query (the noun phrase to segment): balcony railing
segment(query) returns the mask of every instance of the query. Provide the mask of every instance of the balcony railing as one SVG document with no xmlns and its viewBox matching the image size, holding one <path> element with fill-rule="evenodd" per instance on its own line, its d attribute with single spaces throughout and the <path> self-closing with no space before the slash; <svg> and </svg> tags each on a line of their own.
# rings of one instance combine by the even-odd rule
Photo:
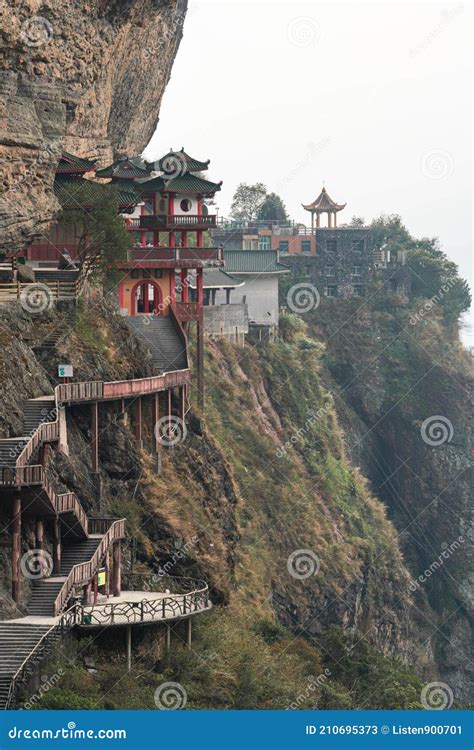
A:
<svg viewBox="0 0 474 750">
<path fill-rule="evenodd" d="M 216 226 L 216 215 L 200 215 L 186 214 L 172 215 L 160 214 L 158 215 L 144 215 L 139 218 L 139 225 L 140 229 L 147 229 L 160 228 L 164 229 L 168 228 L 193 229 L 202 228 L 204 229 Z M 129 226 L 126 219 L 126 226 Z M 132 228 L 137 228 L 132 225 Z"/>
<path fill-rule="evenodd" d="M 129 260 L 144 261 L 148 260 L 153 261 L 157 260 L 168 261 L 216 261 L 223 262 L 223 247 L 161 247 L 147 246 L 143 247 L 139 246 L 132 249 L 129 255 Z"/>
</svg>

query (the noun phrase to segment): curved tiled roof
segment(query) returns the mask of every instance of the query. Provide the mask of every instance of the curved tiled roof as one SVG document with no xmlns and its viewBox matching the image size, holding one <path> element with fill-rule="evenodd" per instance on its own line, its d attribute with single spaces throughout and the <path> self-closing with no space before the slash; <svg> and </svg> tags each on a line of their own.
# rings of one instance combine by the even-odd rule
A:
<svg viewBox="0 0 474 750">
<path fill-rule="evenodd" d="M 157 161 L 151 164 L 152 168 L 163 172 L 166 174 L 173 174 L 179 172 L 180 174 L 189 173 L 207 170 L 210 160 L 202 161 L 196 159 L 188 155 L 183 148 L 179 151 L 171 150 Z"/>
<path fill-rule="evenodd" d="M 57 177 L 54 182 L 54 192 L 62 208 L 73 209 L 78 209 L 90 207 L 96 205 L 102 196 L 104 188 L 109 186 L 94 181 L 81 178 L 79 179 L 70 179 Z M 132 207 L 141 202 L 141 197 L 134 189 L 133 184 L 124 183 L 117 187 L 118 204 L 120 208 L 125 208 Z"/>
<path fill-rule="evenodd" d="M 206 180 L 190 173 L 186 173 L 169 179 L 159 176 L 148 181 L 139 183 L 141 191 L 145 193 L 150 191 L 171 192 L 181 194 L 213 195 L 217 191 L 221 189 L 222 182 L 216 183 Z"/>
<path fill-rule="evenodd" d="M 95 168 L 95 161 L 93 161 L 76 156 L 63 150 L 60 160 L 56 169 L 56 174 L 82 174 L 86 172 L 93 171 Z"/>
<path fill-rule="evenodd" d="M 328 194 L 324 186 L 321 192 L 317 198 L 310 204 L 302 204 L 305 209 L 311 211 L 319 212 L 334 211 L 339 211 L 343 209 L 347 204 L 337 204 Z"/>
<path fill-rule="evenodd" d="M 102 178 L 130 179 L 137 178 L 143 178 L 149 175 L 149 172 L 145 169 L 137 165 L 127 158 L 123 158 L 115 161 L 110 165 L 96 171 L 96 176 Z"/>
</svg>

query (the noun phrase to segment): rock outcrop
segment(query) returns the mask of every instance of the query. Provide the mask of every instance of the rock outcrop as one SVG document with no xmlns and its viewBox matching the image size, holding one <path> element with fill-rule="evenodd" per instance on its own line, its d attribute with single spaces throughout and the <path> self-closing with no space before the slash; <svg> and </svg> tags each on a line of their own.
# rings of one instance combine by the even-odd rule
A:
<svg viewBox="0 0 474 750">
<path fill-rule="evenodd" d="M 59 208 L 51 187 L 56 165 L 63 148 L 79 155 L 97 158 L 102 166 L 116 155 L 141 153 L 156 128 L 161 101 L 181 37 L 188 0 L 92 0 L 84 2 L 25 0 L 8 0 L 3 8 L 0 96 L 1 129 L 0 134 L 0 153 L 3 195 L 0 207 L 1 248 L 22 249 L 27 242 L 47 231 L 51 219 Z"/>
</svg>

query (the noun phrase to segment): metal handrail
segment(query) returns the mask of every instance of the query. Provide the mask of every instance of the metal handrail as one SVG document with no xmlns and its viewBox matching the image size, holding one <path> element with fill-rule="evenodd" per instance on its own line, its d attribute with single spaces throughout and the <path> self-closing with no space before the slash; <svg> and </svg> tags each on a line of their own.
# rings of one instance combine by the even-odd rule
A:
<svg viewBox="0 0 474 750">
<path fill-rule="evenodd" d="M 107 602 L 94 607 L 79 605 L 76 611 L 77 624 L 82 627 L 89 627 L 111 625 L 136 624 L 147 622 L 153 622 L 186 618 L 196 613 L 205 611 L 211 608 L 212 604 L 209 598 L 209 588 L 205 582 L 197 581 L 196 584 L 203 583 L 204 585 L 197 589 L 186 593 L 165 594 L 161 596 L 145 598 L 138 601 Z"/>
</svg>

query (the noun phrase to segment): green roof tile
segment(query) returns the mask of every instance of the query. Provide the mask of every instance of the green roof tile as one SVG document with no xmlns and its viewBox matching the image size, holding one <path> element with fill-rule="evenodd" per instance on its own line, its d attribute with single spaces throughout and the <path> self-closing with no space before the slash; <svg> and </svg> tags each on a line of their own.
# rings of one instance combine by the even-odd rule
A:
<svg viewBox="0 0 474 750">
<path fill-rule="evenodd" d="M 70 152 L 63 151 L 59 162 L 56 171 L 57 174 L 82 174 L 89 171 L 93 171 L 95 168 L 95 161 L 87 160 L 69 153 Z"/>
<path fill-rule="evenodd" d="M 171 192 L 181 194 L 190 194 L 211 195 L 220 190 L 222 183 L 214 183 L 192 174 L 184 174 L 168 180 L 160 176 L 148 181 L 140 183 L 140 188 L 144 193 L 157 191 L 162 192 Z"/>
<path fill-rule="evenodd" d="M 288 273 L 291 269 L 278 261 L 278 252 L 271 250 L 229 250 L 224 246 L 224 255 L 225 271 L 229 273 L 251 273 L 255 274 L 274 273 Z"/>
</svg>

